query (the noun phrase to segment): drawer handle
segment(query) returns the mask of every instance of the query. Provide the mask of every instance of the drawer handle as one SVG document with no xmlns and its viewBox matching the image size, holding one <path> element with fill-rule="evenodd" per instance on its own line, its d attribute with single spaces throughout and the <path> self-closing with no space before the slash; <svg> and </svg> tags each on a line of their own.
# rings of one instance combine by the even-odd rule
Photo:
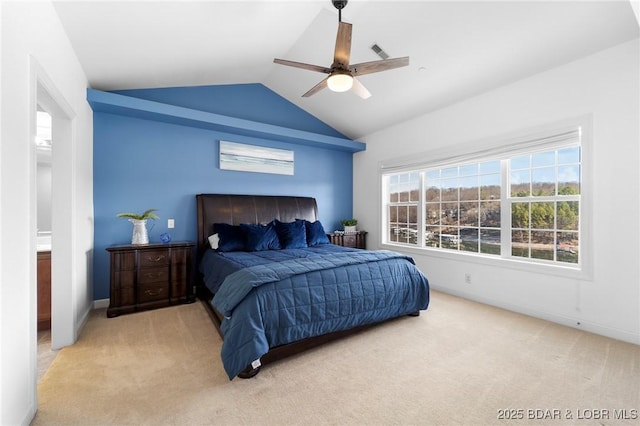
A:
<svg viewBox="0 0 640 426">
<path fill-rule="evenodd" d="M 156 296 L 162 293 L 162 289 L 159 289 L 159 291 L 155 292 L 151 290 L 145 290 L 144 293 L 149 296 Z"/>
<path fill-rule="evenodd" d="M 151 279 L 156 279 L 161 277 L 165 274 L 161 273 L 150 273 L 150 272 L 145 274 L 145 277 Z"/>
<path fill-rule="evenodd" d="M 153 262 L 158 262 L 164 259 L 165 257 L 164 255 L 160 255 L 155 258 L 147 257 L 147 260 Z"/>
</svg>

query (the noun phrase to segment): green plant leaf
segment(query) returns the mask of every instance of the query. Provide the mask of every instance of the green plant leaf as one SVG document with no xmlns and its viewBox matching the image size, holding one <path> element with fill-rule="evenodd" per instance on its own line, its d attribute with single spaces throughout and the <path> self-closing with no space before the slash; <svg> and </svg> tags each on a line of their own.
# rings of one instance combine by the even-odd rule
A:
<svg viewBox="0 0 640 426">
<path fill-rule="evenodd" d="M 150 209 L 141 214 L 139 214 L 128 212 L 119 213 L 118 212 L 117 217 L 121 218 L 125 218 L 137 220 L 154 219 L 154 220 L 159 218 L 154 212 L 158 210 L 156 209 Z"/>
</svg>

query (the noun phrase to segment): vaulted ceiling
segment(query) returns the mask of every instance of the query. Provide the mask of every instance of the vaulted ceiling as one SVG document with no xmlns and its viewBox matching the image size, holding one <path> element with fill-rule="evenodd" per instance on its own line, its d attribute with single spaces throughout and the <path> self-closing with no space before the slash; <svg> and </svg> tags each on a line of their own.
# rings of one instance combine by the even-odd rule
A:
<svg viewBox="0 0 640 426">
<path fill-rule="evenodd" d="M 309 98 L 301 98 L 302 94 L 324 78 L 325 74 L 273 64 L 273 58 L 279 58 L 325 66 L 331 66 L 338 23 L 338 13 L 329 0 L 269 1 L 76 1 L 54 0 L 54 6 L 93 88 L 101 90 L 252 83 L 261 83 L 351 138 L 357 139 L 389 126 L 572 61 L 639 36 L 638 23 L 629 1 L 399 1 L 351 0 L 342 12 L 342 20 L 353 24 L 351 63 L 357 63 L 381 59 L 370 48 L 375 42 L 392 57 L 410 56 L 410 66 L 358 78 L 373 95 L 366 101 L 349 92 L 339 93 L 324 90 Z"/>
</svg>

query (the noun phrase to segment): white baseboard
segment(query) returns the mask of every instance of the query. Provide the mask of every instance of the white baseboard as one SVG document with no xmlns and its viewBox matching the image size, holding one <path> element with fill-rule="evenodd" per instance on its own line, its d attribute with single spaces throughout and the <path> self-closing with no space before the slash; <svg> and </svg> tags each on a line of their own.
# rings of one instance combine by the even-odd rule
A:
<svg viewBox="0 0 640 426">
<path fill-rule="evenodd" d="M 107 308 L 109 305 L 110 299 L 101 299 L 99 300 L 94 300 L 93 305 L 93 309 Z"/>
</svg>

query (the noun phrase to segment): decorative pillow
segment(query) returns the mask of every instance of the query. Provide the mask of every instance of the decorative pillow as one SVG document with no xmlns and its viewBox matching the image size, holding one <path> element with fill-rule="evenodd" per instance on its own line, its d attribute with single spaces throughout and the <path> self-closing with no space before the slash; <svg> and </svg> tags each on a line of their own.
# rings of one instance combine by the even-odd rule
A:
<svg viewBox="0 0 640 426">
<path fill-rule="evenodd" d="M 266 225 L 254 224 L 241 224 L 240 227 L 244 233 L 246 238 L 246 245 L 245 247 L 247 251 L 254 251 L 275 250 L 280 249 L 280 241 L 273 222 Z"/>
<path fill-rule="evenodd" d="M 244 234 L 239 226 L 221 223 L 214 223 L 214 233 L 217 233 L 219 237 L 218 250 L 222 252 L 243 251 L 245 247 L 245 238 Z"/>
<path fill-rule="evenodd" d="M 307 247 L 307 243 L 305 226 L 305 222 L 302 220 L 297 220 L 293 222 L 285 223 L 275 220 L 275 226 L 280 242 L 281 248 L 286 249 L 303 248 Z"/>
<path fill-rule="evenodd" d="M 218 248 L 219 242 L 220 239 L 218 234 L 217 233 L 208 237 L 208 240 L 211 248 L 215 250 L 219 249 Z"/>
<path fill-rule="evenodd" d="M 330 242 L 324 229 L 320 221 L 311 222 L 304 220 L 306 232 L 307 244 L 309 247 L 322 244 L 329 244 Z"/>
</svg>

